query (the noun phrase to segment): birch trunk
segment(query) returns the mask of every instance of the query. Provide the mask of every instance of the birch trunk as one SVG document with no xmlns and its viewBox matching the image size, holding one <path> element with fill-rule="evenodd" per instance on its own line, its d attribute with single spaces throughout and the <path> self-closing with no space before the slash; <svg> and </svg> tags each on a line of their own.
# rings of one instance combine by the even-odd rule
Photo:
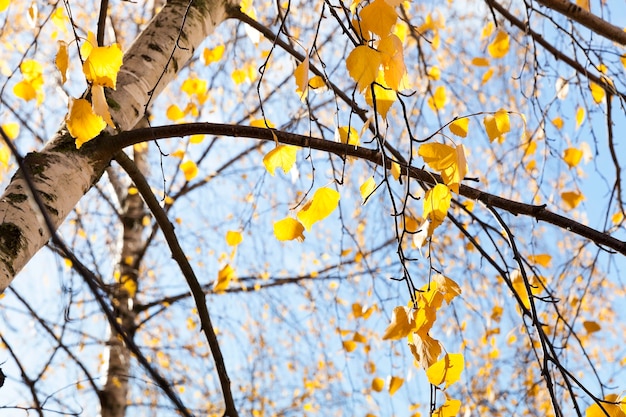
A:
<svg viewBox="0 0 626 417">
<path fill-rule="evenodd" d="M 117 91 L 107 90 L 107 96 L 113 120 L 121 131 L 132 129 L 144 115 L 146 106 L 162 91 L 191 57 L 198 45 L 226 18 L 229 5 L 226 0 L 196 0 L 191 3 L 187 0 L 170 0 L 135 41 L 124 56 L 124 64 L 118 76 Z M 41 151 L 28 154 L 25 158 L 25 164 L 45 205 L 47 213 L 57 229 L 80 199 L 98 181 L 113 155 L 100 151 L 88 143 L 77 152 L 73 141 L 64 125 Z M 22 171 L 17 171 L 0 199 L 0 293 L 4 291 L 31 257 L 45 245 L 50 235 L 31 196 Z"/>
</svg>

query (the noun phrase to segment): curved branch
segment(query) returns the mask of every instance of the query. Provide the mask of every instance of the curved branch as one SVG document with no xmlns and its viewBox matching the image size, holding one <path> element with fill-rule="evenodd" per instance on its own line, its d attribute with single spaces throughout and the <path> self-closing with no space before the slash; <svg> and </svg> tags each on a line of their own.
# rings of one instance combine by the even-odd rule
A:
<svg viewBox="0 0 626 417">
<path fill-rule="evenodd" d="M 392 161 L 375 150 L 349 145 L 308 136 L 256 127 L 209 123 L 189 123 L 141 129 L 123 132 L 115 136 L 101 137 L 86 144 L 94 148 L 96 152 L 111 153 L 141 142 L 167 138 L 187 136 L 197 134 L 207 134 L 219 136 L 242 137 L 271 141 L 277 140 L 281 143 L 319 150 L 335 154 L 342 158 L 353 156 L 390 169 Z M 546 205 L 531 205 L 500 197 L 462 184 L 458 194 L 471 199 L 480 201 L 488 206 L 496 207 L 516 215 L 520 214 L 532 217 L 538 221 L 544 221 L 565 230 L 586 238 L 600 245 L 626 255 L 626 243 L 609 235 L 546 209 Z M 440 176 L 425 170 L 402 164 L 402 174 L 431 185 L 442 181 Z"/>
</svg>

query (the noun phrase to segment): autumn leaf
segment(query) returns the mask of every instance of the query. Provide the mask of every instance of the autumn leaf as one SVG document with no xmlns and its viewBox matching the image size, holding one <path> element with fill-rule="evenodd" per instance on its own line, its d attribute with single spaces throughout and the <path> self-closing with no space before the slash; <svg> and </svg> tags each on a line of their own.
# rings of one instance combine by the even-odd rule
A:
<svg viewBox="0 0 626 417">
<path fill-rule="evenodd" d="M 111 128 L 115 128 L 115 124 L 114 124 L 109 111 L 109 107 L 106 100 L 104 89 L 105 88 L 99 85 L 95 85 L 91 88 L 92 100 L 92 106 L 94 113 L 100 116 Z"/>
<path fill-rule="evenodd" d="M 370 176 L 360 187 L 360 192 L 363 202 L 364 205 L 376 188 L 376 184 L 374 178 Z"/>
<path fill-rule="evenodd" d="M 582 124 L 584 121 L 586 113 L 584 108 L 579 106 L 577 109 L 575 118 L 576 120 L 576 128 L 579 128 Z"/>
<path fill-rule="evenodd" d="M 184 175 L 187 182 L 188 182 L 194 179 L 198 174 L 198 168 L 194 161 L 190 160 L 185 160 L 187 161 L 182 162 L 180 166 L 180 168 Z"/>
<path fill-rule="evenodd" d="M 391 34 L 379 41 L 377 48 L 381 53 L 383 58 L 382 64 L 383 68 L 384 80 L 387 86 L 393 90 L 398 91 L 407 88 L 408 82 L 404 60 L 403 48 L 401 40 L 395 34 Z"/>
<path fill-rule="evenodd" d="M 392 161 L 391 164 L 391 173 L 393 177 L 396 181 L 399 181 L 401 174 L 401 168 L 398 162 L 394 161 Z"/>
<path fill-rule="evenodd" d="M 23 77 L 23 80 L 17 83 L 14 87 L 13 91 L 16 96 L 26 101 L 29 101 L 36 98 L 39 105 L 43 100 L 43 87 L 44 83 L 43 74 L 43 68 L 40 63 L 34 60 L 26 59 L 20 65 L 20 71 Z"/>
<path fill-rule="evenodd" d="M 455 297 L 461 294 L 461 289 L 457 283 L 453 280 L 441 274 L 434 274 L 432 278 L 433 283 L 437 285 L 436 290 L 443 295 L 444 300 L 449 304 Z"/>
<path fill-rule="evenodd" d="M 461 401 L 455 399 L 447 398 L 444 404 L 433 412 L 432 417 L 457 417 L 461 407 Z"/>
<path fill-rule="evenodd" d="M 449 186 L 450 190 L 458 194 L 460 185 L 467 171 L 467 163 L 465 157 L 463 145 L 452 147 L 444 144 L 434 143 L 427 143 L 421 145 L 418 150 L 418 154 L 422 157 L 427 165 L 433 169 L 441 172 L 442 178 L 445 184 Z"/>
<path fill-rule="evenodd" d="M 397 340 L 408 336 L 410 332 L 414 329 L 414 324 L 412 311 L 409 307 L 403 306 L 399 306 L 394 308 L 392 315 L 391 323 L 387 327 L 383 336 L 383 340 Z"/>
<path fill-rule="evenodd" d="M 357 131 L 354 127 L 350 126 L 342 126 L 337 129 L 337 134 L 341 143 L 352 145 L 356 147 L 360 144 L 360 140 L 359 135 Z"/>
<path fill-rule="evenodd" d="M 62 85 L 67 81 L 66 75 L 69 63 L 69 59 L 67 45 L 66 41 L 58 40 L 57 43 L 59 48 L 55 58 L 55 64 L 57 68 L 61 74 L 62 78 Z"/>
<path fill-rule="evenodd" d="M 216 280 L 213 285 L 213 290 L 216 292 L 222 292 L 229 288 L 228 287 L 232 280 L 236 279 L 236 275 L 234 269 L 229 265 L 231 264 L 227 264 L 218 272 L 218 276 Z"/>
<path fill-rule="evenodd" d="M 529 295 L 522 275 L 519 270 L 516 270 L 511 273 L 511 281 L 514 291 L 517 293 L 526 309 L 530 309 L 530 296 L 533 296 L 542 292 L 542 288 L 536 281 L 535 277 L 530 278 L 528 284 L 532 293 Z"/>
<path fill-rule="evenodd" d="M 530 262 L 544 267 L 548 267 L 550 263 L 552 258 L 550 255 L 546 254 L 539 254 L 537 255 L 532 255 L 528 256 L 529 263 Z"/>
<path fill-rule="evenodd" d="M 585 321 L 583 322 L 583 326 L 588 335 L 589 334 L 590 334 L 601 330 L 601 326 L 595 321 Z"/>
<path fill-rule="evenodd" d="M 626 402 L 623 401 L 618 394 L 609 394 L 604 397 L 604 401 L 602 404 L 602 408 L 599 404 L 595 403 L 590 406 L 586 409 L 585 417 L 606 417 L 607 415 L 610 417 L 626 417 Z"/>
<path fill-rule="evenodd" d="M 488 58 L 480 57 L 476 57 L 471 60 L 472 65 L 482 67 L 486 67 L 490 65 L 490 62 Z"/>
<path fill-rule="evenodd" d="M 296 162 L 296 155 L 299 148 L 289 145 L 279 145 L 263 157 L 263 162 L 268 172 L 273 176 L 275 175 L 275 171 L 277 168 L 281 168 L 285 174 L 288 173 Z"/>
<path fill-rule="evenodd" d="M 502 58 L 508 53 L 510 44 L 509 35 L 501 30 L 497 32 L 496 36 L 493 41 L 489 44 L 488 49 L 489 54 L 494 58 Z"/>
<path fill-rule="evenodd" d="M 225 239 L 227 244 L 230 246 L 236 247 L 237 246 L 243 241 L 243 237 L 241 233 L 237 231 L 232 231 L 228 230 L 226 234 Z"/>
<path fill-rule="evenodd" d="M 117 43 L 109 46 L 97 47 L 93 47 L 83 65 L 83 71 L 87 80 L 93 84 L 116 89 L 117 75 L 123 63 L 123 54 Z"/>
<path fill-rule="evenodd" d="M 169 120 L 173 121 L 177 121 L 183 118 L 184 118 L 185 115 L 178 105 L 174 104 L 172 104 L 167 108 L 166 112 L 166 116 Z"/>
<path fill-rule="evenodd" d="M 403 385 L 404 379 L 399 377 L 393 376 L 389 379 L 389 384 L 388 391 L 390 396 L 393 396 L 402 385 Z"/>
<path fill-rule="evenodd" d="M 409 347 L 418 365 L 423 369 L 427 369 L 436 362 L 442 350 L 440 342 L 432 337 L 426 332 L 411 332 L 408 337 L 408 341 Z"/>
<path fill-rule="evenodd" d="M 506 133 L 510 131 L 510 120 L 508 112 L 502 109 L 497 111 L 494 115 L 486 115 L 483 121 L 488 137 L 491 142 L 496 139 L 499 138 Z"/>
<path fill-rule="evenodd" d="M 606 93 L 604 88 L 598 84 L 594 82 L 590 82 L 590 89 L 593 100 L 598 104 L 602 103 L 604 100 Z"/>
<path fill-rule="evenodd" d="M 296 68 L 294 75 L 296 83 L 296 91 L 300 97 L 303 101 L 306 97 L 308 92 L 309 74 L 309 59 L 308 55 Z"/>
<path fill-rule="evenodd" d="M 342 345 L 344 349 L 347 352 L 351 352 L 355 350 L 357 346 L 357 344 L 355 341 L 349 340 L 345 340 L 347 341 L 342 341 Z"/>
<path fill-rule="evenodd" d="M 296 239 L 300 242 L 305 241 L 305 236 L 303 235 L 304 227 L 299 221 L 290 217 L 288 217 L 275 223 L 274 224 L 274 233 L 277 239 L 281 241 L 292 240 Z"/>
<path fill-rule="evenodd" d="M 376 79 L 376 83 L 366 90 L 365 95 L 366 103 L 374 109 L 374 95 L 376 104 L 375 108 L 378 114 L 380 114 L 386 121 L 388 111 L 397 99 L 397 93 L 387 86 L 382 71 L 380 71 Z"/>
<path fill-rule="evenodd" d="M 454 120 L 449 126 L 450 131 L 455 135 L 464 138 L 467 136 L 469 123 L 469 118 L 465 117 Z"/>
<path fill-rule="evenodd" d="M 203 56 L 205 64 L 206 65 L 219 61 L 222 57 L 225 49 L 225 45 L 219 45 L 214 48 L 210 49 L 209 48 L 205 48 L 203 52 Z"/>
<path fill-rule="evenodd" d="M 426 371 L 427 378 L 432 385 L 438 386 L 445 382 L 446 388 L 459 380 L 464 367 L 464 358 L 462 354 L 456 353 L 452 354 L 447 354 L 442 358 L 430 366 Z"/>
<path fill-rule="evenodd" d="M 375 0 L 362 9 L 359 15 L 361 19 L 360 24 L 361 31 L 366 39 L 369 39 L 368 32 L 374 33 L 380 37 L 384 37 L 390 33 L 393 26 L 397 22 L 398 15 L 394 8 L 388 4 L 385 0 Z"/>
<path fill-rule="evenodd" d="M 307 231 L 309 231 L 314 223 L 322 220 L 330 215 L 336 208 L 340 199 L 340 195 L 337 191 L 327 187 L 322 187 L 316 191 L 312 199 L 306 203 L 298 213 L 297 216 L 300 221 Z"/>
<path fill-rule="evenodd" d="M 437 112 L 439 110 L 443 110 L 447 101 L 446 90 L 444 86 L 438 86 L 435 90 L 431 97 L 429 95 L 427 102 L 429 106 L 433 112 Z"/>
<path fill-rule="evenodd" d="M 569 209 L 573 209 L 577 207 L 584 199 L 584 197 L 580 192 L 576 191 L 568 191 L 561 193 L 561 197 Z"/>
<path fill-rule="evenodd" d="M 349 74 L 357 84 L 357 88 L 360 92 L 374 82 L 378 74 L 380 65 L 382 64 L 383 58 L 380 52 L 365 45 L 361 45 L 354 48 L 346 59 L 346 66 Z"/>
<path fill-rule="evenodd" d="M 76 146 L 78 150 L 83 144 L 97 136 L 106 126 L 106 122 L 92 110 L 91 103 L 84 99 L 72 99 L 71 101 L 69 113 L 67 117 L 67 128 L 72 137 L 75 138 Z"/>
<path fill-rule="evenodd" d="M 430 222 L 428 234 L 430 237 L 435 228 L 442 224 L 447 214 L 447 212 L 450 206 L 451 198 L 450 188 L 443 184 L 438 184 L 426 192 L 423 204 L 423 218 L 428 220 Z"/>
<path fill-rule="evenodd" d="M 376 378 L 374 378 L 371 385 L 372 389 L 373 390 L 377 392 L 381 392 L 384 388 L 385 383 L 383 379 L 378 377 Z"/>
</svg>

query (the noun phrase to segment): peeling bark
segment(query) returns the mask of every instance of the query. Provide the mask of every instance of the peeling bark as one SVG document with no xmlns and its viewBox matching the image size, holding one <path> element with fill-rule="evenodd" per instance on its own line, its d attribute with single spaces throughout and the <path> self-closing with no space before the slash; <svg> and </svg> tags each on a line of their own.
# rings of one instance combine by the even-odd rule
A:
<svg viewBox="0 0 626 417">
<path fill-rule="evenodd" d="M 184 0 L 170 0 L 130 47 L 124 57 L 124 64 L 118 76 L 117 91 L 107 90 L 107 98 L 113 120 L 120 131 L 132 129 L 143 116 L 150 100 L 158 95 L 175 77 L 178 71 L 192 56 L 196 47 L 226 18 L 230 5 L 224 0 L 198 0 L 191 2 Z M 36 189 L 46 204 L 47 214 L 57 229 L 82 197 L 100 177 L 113 155 L 99 150 L 88 142 L 78 151 L 64 125 L 51 141 L 47 143 L 41 151 L 26 156 L 26 162 L 34 181 Z M 0 288 L 0 292 L 4 291 L 30 258 L 45 245 L 50 235 L 24 181 L 25 172 L 17 171 L 0 200 Z"/>
</svg>

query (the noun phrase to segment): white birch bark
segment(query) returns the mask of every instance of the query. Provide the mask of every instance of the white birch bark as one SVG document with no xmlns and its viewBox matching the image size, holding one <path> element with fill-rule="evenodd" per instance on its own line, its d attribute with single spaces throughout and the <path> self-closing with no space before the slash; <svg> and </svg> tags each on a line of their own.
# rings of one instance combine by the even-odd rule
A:
<svg viewBox="0 0 626 417">
<path fill-rule="evenodd" d="M 119 74 L 116 91 L 108 90 L 107 94 L 113 120 L 121 131 L 132 129 L 142 117 L 150 99 L 155 97 L 175 78 L 177 73 L 192 56 L 196 47 L 225 19 L 229 5 L 226 0 L 198 0 L 191 2 L 187 0 L 170 0 L 162 10 L 149 24 L 124 55 L 124 64 Z M 74 142 L 64 125 L 41 151 L 28 154 L 24 160 L 31 172 L 35 185 L 47 208 L 47 213 L 57 229 L 81 198 L 99 178 L 112 157 L 99 151 L 88 143 L 79 151 L 75 150 Z M 40 212 L 29 195 L 23 172 L 18 170 L 0 199 L 0 293 L 4 291 L 24 265 L 46 244 L 50 235 L 41 218 Z"/>
</svg>

